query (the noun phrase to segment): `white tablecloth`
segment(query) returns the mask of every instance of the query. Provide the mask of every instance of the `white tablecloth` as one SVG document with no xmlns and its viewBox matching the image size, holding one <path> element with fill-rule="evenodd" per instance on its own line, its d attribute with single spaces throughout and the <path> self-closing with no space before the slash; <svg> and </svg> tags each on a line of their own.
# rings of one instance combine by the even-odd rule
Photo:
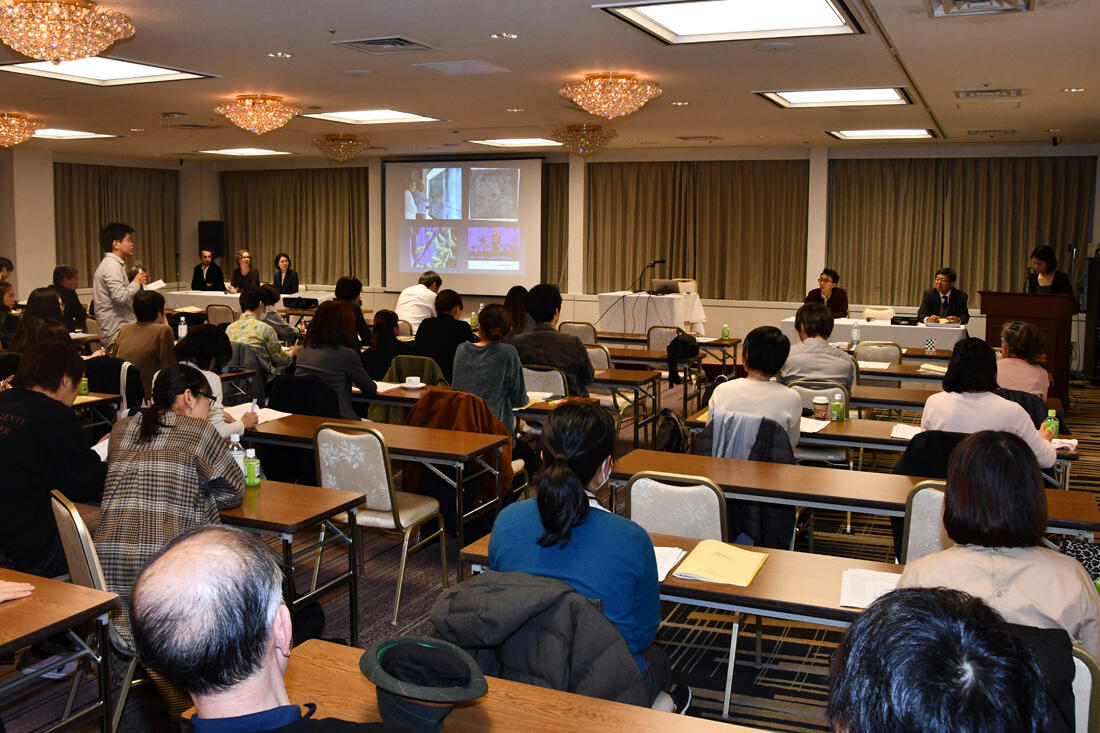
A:
<svg viewBox="0 0 1100 733">
<path fill-rule="evenodd" d="M 175 291 L 162 290 L 166 303 L 167 308 L 177 308 L 192 306 L 203 309 L 210 304 L 221 304 L 228 305 L 235 311 L 240 311 L 239 294 L 235 294 L 189 290 Z M 282 297 L 295 297 L 314 298 L 321 302 L 334 298 L 334 293 L 330 291 L 299 291 L 296 295 Z M 285 307 L 281 302 L 279 307 Z"/>
<path fill-rule="evenodd" d="M 967 327 L 953 324 L 938 325 L 919 324 L 915 326 L 893 325 L 888 321 L 881 320 L 868 322 L 856 319 L 835 319 L 833 332 L 828 340 L 832 342 L 851 341 L 851 329 L 853 324 L 860 323 L 861 341 L 889 341 L 897 343 L 904 348 L 926 348 L 928 339 L 935 340 L 934 349 L 952 349 L 955 343 L 967 337 Z M 797 343 L 798 336 L 794 326 L 794 315 L 783 320 L 781 330 L 791 339 L 792 343 Z"/>
<path fill-rule="evenodd" d="M 600 319 L 596 326 L 601 331 L 645 334 L 652 325 L 674 325 L 699 334 L 703 334 L 706 317 L 699 296 L 695 293 L 660 295 L 621 291 L 598 294 Z"/>
</svg>

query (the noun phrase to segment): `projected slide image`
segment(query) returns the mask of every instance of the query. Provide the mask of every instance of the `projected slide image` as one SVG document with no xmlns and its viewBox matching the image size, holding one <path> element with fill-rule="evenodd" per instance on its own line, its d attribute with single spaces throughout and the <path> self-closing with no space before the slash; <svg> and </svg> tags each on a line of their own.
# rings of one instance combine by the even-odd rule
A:
<svg viewBox="0 0 1100 733">
<path fill-rule="evenodd" d="M 413 172 L 407 180 L 403 194 L 404 200 L 404 219 L 409 220 L 458 220 L 462 218 L 462 168 L 424 168 Z"/>
<path fill-rule="evenodd" d="M 518 222 L 520 207 L 520 170 L 516 168 L 470 168 L 469 193 L 469 220 Z"/>
<path fill-rule="evenodd" d="M 457 267 L 457 251 L 458 243 L 451 227 L 442 227 L 422 226 L 411 228 L 409 236 L 409 260 L 410 266 L 414 271 L 428 269 L 447 269 Z"/>
<path fill-rule="evenodd" d="M 467 264 L 469 270 L 520 271 L 520 229 L 516 227 L 470 227 L 468 231 Z"/>
</svg>

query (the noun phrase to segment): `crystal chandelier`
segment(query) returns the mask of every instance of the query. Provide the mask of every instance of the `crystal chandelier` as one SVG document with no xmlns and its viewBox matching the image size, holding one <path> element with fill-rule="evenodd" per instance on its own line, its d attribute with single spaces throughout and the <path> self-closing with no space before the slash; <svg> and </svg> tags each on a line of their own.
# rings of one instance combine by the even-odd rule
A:
<svg viewBox="0 0 1100 733">
<path fill-rule="evenodd" d="M 43 122 L 29 119 L 26 115 L 11 113 L 0 113 L 0 147 L 8 148 L 28 140 L 33 136 L 36 129 L 43 127 Z"/>
<path fill-rule="evenodd" d="M 37 59 L 57 63 L 96 56 L 116 41 L 134 36 L 135 30 L 129 17 L 116 11 L 98 9 L 95 3 L 88 0 L 15 0 L 11 6 L 0 8 L 0 41 L 22 54 Z"/>
<path fill-rule="evenodd" d="M 582 156 L 590 155 L 599 151 L 602 146 L 618 135 L 615 130 L 605 129 L 598 125 L 581 124 L 579 125 L 571 125 L 554 129 L 550 136 L 554 140 L 561 143 L 567 149 Z"/>
<path fill-rule="evenodd" d="M 284 103 L 281 96 L 253 94 L 255 95 L 238 95 L 234 101 L 217 106 L 213 111 L 228 118 L 234 125 L 259 135 L 280 128 L 301 112 L 299 105 Z"/>
<path fill-rule="evenodd" d="M 359 139 L 354 135 L 328 134 L 313 139 L 311 144 L 327 157 L 338 162 L 345 162 L 360 157 L 370 146 L 368 141 Z"/>
<path fill-rule="evenodd" d="M 612 72 L 590 73 L 582 81 L 571 81 L 564 83 L 559 92 L 560 96 L 572 101 L 589 113 L 610 119 L 635 112 L 649 101 L 659 96 L 663 92 L 657 82 L 649 80 L 638 80 L 636 75 L 632 74 Z"/>
</svg>

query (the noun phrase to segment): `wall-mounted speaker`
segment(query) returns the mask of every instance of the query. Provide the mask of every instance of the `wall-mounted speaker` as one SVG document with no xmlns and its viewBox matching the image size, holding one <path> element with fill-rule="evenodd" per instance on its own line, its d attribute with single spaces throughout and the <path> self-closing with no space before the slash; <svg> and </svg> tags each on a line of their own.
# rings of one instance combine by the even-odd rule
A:
<svg viewBox="0 0 1100 733">
<path fill-rule="evenodd" d="M 210 250 L 214 257 L 223 257 L 225 253 L 226 242 L 225 241 L 225 222 L 218 220 L 198 221 L 198 232 L 199 250 Z"/>
</svg>

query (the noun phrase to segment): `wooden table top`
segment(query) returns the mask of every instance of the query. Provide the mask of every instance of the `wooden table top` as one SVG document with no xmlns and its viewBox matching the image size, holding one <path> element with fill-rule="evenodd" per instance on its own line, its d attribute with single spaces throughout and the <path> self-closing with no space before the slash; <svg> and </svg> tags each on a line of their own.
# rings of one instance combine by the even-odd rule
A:
<svg viewBox="0 0 1100 733">
<path fill-rule="evenodd" d="M 633 386 L 640 385 L 659 380 L 661 375 L 659 371 L 632 369 L 619 369 L 613 368 L 595 372 L 593 383 L 599 385 L 612 385 Z"/>
<path fill-rule="evenodd" d="M 277 532 L 293 533 L 318 524 L 325 519 L 365 503 L 364 493 L 360 492 L 264 480 L 258 488 L 247 488 L 241 505 L 234 508 L 218 510 L 222 521 L 227 524 Z"/>
<path fill-rule="evenodd" d="M 775 549 L 740 546 L 746 549 L 770 555 L 748 587 L 744 587 L 675 578 L 671 571 L 660 585 L 661 595 L 682 597 L 702 603 L 748 605 L 765 613 L 795 614 L 849 624 L 863 610 L 839 606 L 842 573 L 847 569 L 858 568 L 900 574 L 904 567 L 896 564 Z M 489 534 L 462 549 L 459 561 L 488 564 Z M 655 547 L 677 546 L 690 552 L 699 540 L 651 533 L 651 538 Z"/>
<path fill-rule="evenodd" d="M 596 340 L 601 341 L 633 343 L 645 344 L 648 343 L 648 334 L 643 333 L 598 331 Z M 699 342 L 701 346 L 708 346 L 729 347 L 737 345 L 741 343 L 741 339 L 736 337 L 731 337 L 727 339 L 717 338 L 713 340 L 703 341 Z"/>
<path fill-rule="evenodd" d="M 764 499 L 844 504 L 858 510 L 904 512 L 909 491 L 921 481 L 934 480 L 922 477 L 876 473 L 810 466 L 781 464 L 636 449 L 615 461 L 611 477 L 624 480 L 641 471 L 657 471 L 707 477 L 726 492 L 758 496 Z M 1047 488 L 1049 527 L 1100 532 L 1100 496 L 1089 492 Z"/>
<path fill-rule="evenodd" d="M 369 426 L 381 432 L 391 453 L 420 458 L 466 461 L 504 445 L 510 438 L 506 435 L 497 435 L 369 422 L 344 420 L 296 414 L 260 424 L 244 433 L 246 437 L 278 439 L 301 444 L 305 447 L 311 447 L 317 426 L 327 422 L 355 426 Z"/>
<path fill-rule="evenodd" d="M 942 381 L 944 374 L 920 371 L 920 365 L 914 363 L 890 364 L 886 369 L 879 369 L 859 368 L 859 375 L 864 378 L 893 378 L 913 380 Z"/>
<path fill-rule="evenodd" d="M 251 369 L 238 369 L 229 371 L 220 374 L 220 379 L 224 382 L 247 377 L 251 377 L 255 375 L 255 370 Z"/>
<path fill-rule="evenodd" d="M 0 655 L 5 655 L 41 639 L 46 638 L 117 607 L 120 601 L 116 594 L 0 568 L 0 580 L 31 583 L 36 588 L 29 597 L 8 601 L 0 604 Z"/>
<path fill-rule="evenodd" d="M 80 409 L 121 403 L 121 395 L 115 394 L 92 392 L 86 395 L 78 395 L 73 405 L 73 409 Z"/>
<path fill-rule="evenodd" d="M 450 733 L 508 732 L 549 733 L 564 730 L 607 733 L 629 730 L 634 733 L 691 732 L 734 733 L 765 733 L 759 729 L 685 716 L 578 695 L 487 676 L 489 691 L 483 698 L 456 706 L 444 721 L 444 730 Z M 296 647 L 292 652 L 284 679 L 291 704 L 301 705 L 310 702 L 317 704 L 316 718 L 333 717 L 356 722 L 377 722 L 381 720 L 378 710 L 375 686 L 362 675 L 358 665 L 364 650 L 318 640 L 310 640 Z"/>
<path fill-rule="evenodd" d="M 631 362 L 653 364 L 667 364 L 668 357 L 666 351 L 656 350 L 609 347 L 608 352 L 613 362 L 619 361 L 625 363 Z M 678 362 L 689 362 L 701 359 L 704 354 L 700 354 L 693 357 L 680 358 Z"/>
</svg>

